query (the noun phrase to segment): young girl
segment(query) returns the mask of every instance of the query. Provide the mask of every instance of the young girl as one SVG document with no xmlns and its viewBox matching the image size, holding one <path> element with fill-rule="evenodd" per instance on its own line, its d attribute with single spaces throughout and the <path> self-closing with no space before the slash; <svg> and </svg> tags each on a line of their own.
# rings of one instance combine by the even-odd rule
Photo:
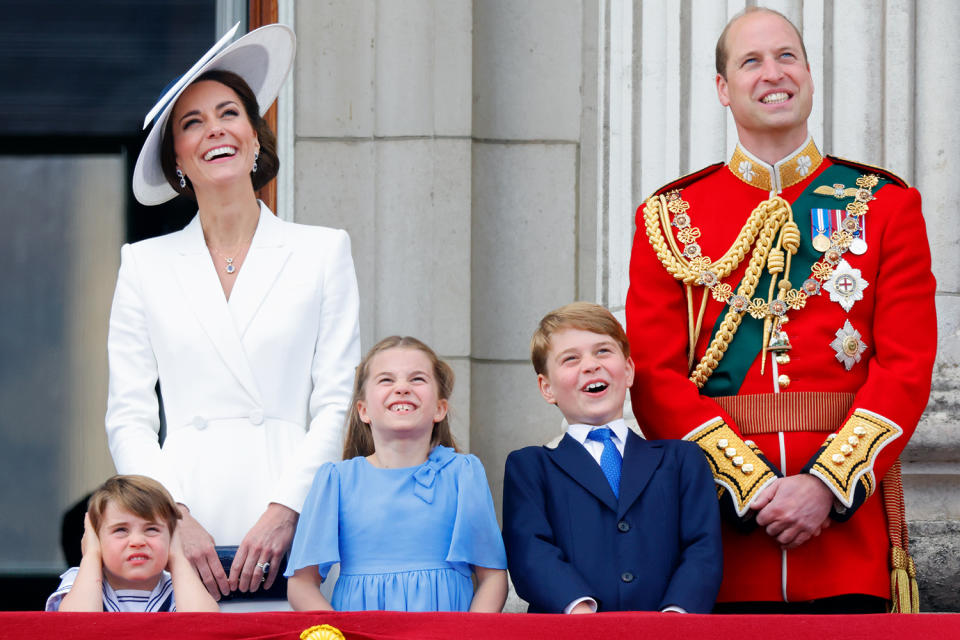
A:
<svg viewBox="0 0 960 640">
<path fill-rule="evenodd" d="M 342 462 L 325 464 L 319 469 L 302 511 L 287 568 L 289 601 L 295 610 L 376 610 L 501 612 L 507 594 L 506 557 L 483 467 L 477 457 L 457 453 L 446 414 L 454 380 L 453 371 L 427 346 L 415 338 L 392 336 L 375 345 L 357 368 Z M 331 603 L 321 594 L 319 586 L 332 565 L 342 563 Z M 475 593 L 470 573 L 476 574 L 477 588 Z"/>
</svg>

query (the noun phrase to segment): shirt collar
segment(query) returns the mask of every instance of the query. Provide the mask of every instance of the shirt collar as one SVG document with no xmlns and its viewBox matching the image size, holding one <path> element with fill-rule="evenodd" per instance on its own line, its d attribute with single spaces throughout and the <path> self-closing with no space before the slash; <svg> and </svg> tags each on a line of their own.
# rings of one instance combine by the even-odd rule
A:
<svg viewBox="0 0 960 640">
<path fill-rule="evenodd" d="M 624 419 L 621 418 L 604 425 L 571 424 L 568 428 L 567 433 L 581 444 L 584 444 L 590 431 L 598 428 L 605 427 L 610 428 L 613 433 L 615 438 L 621 443 L 625 443 L 628 430 Z"/>
<path fill-rule="evenodd" d="M 757 158 L 738 143 L 727 166 L 730 171 L 741 180 L 751 185 L 769 192 L 778 193 L 784 189 L 799 183 L 814 172 L 824 159 L 810 135 L 804 144 L 772 166 Z"/>
</svg>

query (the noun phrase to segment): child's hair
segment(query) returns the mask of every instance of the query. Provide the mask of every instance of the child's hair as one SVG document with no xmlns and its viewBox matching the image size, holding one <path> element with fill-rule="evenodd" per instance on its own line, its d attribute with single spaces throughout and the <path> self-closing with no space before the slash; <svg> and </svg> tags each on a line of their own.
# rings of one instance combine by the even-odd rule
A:
<svg viewBox="0 0 960 640">
<path fill-rule="evenodd" d="M 172 536 L 181 515 L 174 500 L 165 488 L 154 479 L 139 475 L 115 475 L 102 484 L 91 496 L 88 502 L 88 513 L 91 524 L 98 535 L 106 505 L 112 502 L 115 506 L 144 519 L 165 522 Z"/>
<path fill-rule="evenodd" d="M 416 338 L 395 335 L 383 339 L 371 348 L 357 367 L 353 392 L 346 420 L 346 435 L 343 453 L 344 460 L 359 456 L 368 456 L 374 453 L 375 449 L 370 425 L 361 420 L 357 406 L 358 401 L 364 400 L 364 387 L 370 373 L 370 363 L 377 354 L 395 348 L 416 349 L 426 354 L 432 365 L 434 377 L 438 387 L 438 399 L 449 400 L 454 386 L 454 372 L 448 364 L 439 359 L 431 348 Z M 431 439 L 431 446 L 442 445 L 459 451 L 450 429 L 449 410 L 441 421 L 434 423 Z"/>
<path fill-rule="evenodd" d="M 608 336 L 617 342 L 626 358 L 630 356 L 629 342 L 621 324 L 604 306 L 586 302 L 574 302 L 554 310 L 543 317 L 531 340 L 531 358 L 535 371 L 539 374 L 546 374 L 546 362 L 553 334 L 565 329 L 578 329 Z"/>
</svg>

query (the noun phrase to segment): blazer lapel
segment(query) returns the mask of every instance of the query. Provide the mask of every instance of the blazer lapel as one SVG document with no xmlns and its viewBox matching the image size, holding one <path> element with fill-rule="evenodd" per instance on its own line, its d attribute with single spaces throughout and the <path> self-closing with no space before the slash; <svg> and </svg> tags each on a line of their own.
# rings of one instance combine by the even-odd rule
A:
<svg viewBox="0 0 960 640">
<path fill-rule="evenodd" d="M 174 262 L 174 270 L 188 306 L 227 367 L 247 392 L 258 402 L 262 401 L 239 336 L 233 316 L 229 308 L 204 239 L 199 217 L 198 215 L 183 229 L 177 257 Z"/>
<path fill-rule="evenodd" d="M 624 461 L 621 474 L 620 497 L 618 508 L 618 517 L 622 517 L 642 493 L 660 462 L 663 456 L 663 450 L 659 445 L 650 443 L 628 430 L 627 440 L 625 444 L 624 455 Z"/>
<path fill-rule="evenodd" d="M 241 339 L 266 298 L 291 254 L 291 249 L 284 244 L 283 223 L 276 218 L 265 205 L 261 202 L 260 220 L 249 250 L 235 284 L 228 304 L 236 325 L 237 332 Z"/>
<path fill-rule="evenodd" d="M 547 449 L 553 462 L 564 472 L 613 511 L 617 512 L 617 499 L 600 467 L 584 447 L 566 433 L 554 449 Z"/>
</svg>

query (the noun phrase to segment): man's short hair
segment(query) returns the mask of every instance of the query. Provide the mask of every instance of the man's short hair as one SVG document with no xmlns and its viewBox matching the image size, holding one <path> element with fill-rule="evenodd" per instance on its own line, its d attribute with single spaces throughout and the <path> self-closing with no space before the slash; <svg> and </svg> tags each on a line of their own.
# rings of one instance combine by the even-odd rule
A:
<svg viewBox="0 0 960 640">
<path fill-rule="evenodd" d="M 107 504 L 112 503 L 117 507 L 146 520 L 165 522 L 172 536 L 181 515 L 173 498 L 161 484 L 149 477 L 137 475 L 116 475 L 110 478 L 93 493 L 88 502 L 88 513 L 91 524 L 98 535 Z"/>
<path fill-rule="evenodd" d="M 559 331 L 567 329 L 578 329 L 611 337 L 619 346 L 625 358 L 630 356 L 629 342 L 622 326 L 609 310 L 600 305 L 586 302 L 575 302 L 549 312 L 540 322 L 531 340 L 531 358 L 535 371 L 539 374 L 545 374 L 547 357 L 551 344 L 552 336 Z"/>
<path fill-rule="evenodd" d="M 794 30 L 798 37 L 801 46 L 804 62 L 808 64 L 808 58 L 807 53 L 802 35 L 800 31 L 792 21 L 780 12 L 770 8 L 755 6 L 750 6 L 734 15 L 726 25 L 717 40 L 715 52 L 715 57 L 716 73 L 725 78 L 726 78 L 726 67 L 728 59 L 728 55 L 726 47 L 726 39 L 729 29 L 735 22 L 749 14 L 761 12 L 765 12 L 778 16 L 787 22 Z"/>
</svg>

